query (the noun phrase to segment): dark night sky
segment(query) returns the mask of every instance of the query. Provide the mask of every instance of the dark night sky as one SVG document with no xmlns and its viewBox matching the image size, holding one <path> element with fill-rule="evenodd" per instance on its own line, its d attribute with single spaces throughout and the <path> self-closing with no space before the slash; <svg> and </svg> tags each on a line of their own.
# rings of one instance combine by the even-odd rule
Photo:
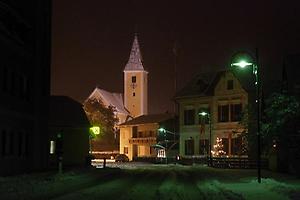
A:
<svg viewBox="0 0 300 200">
<path fill-rule="evenodd" d="M 265 80 L 279 79 L 284 55 L 300 53 L 300 3 L 293 1 L 238 0 L 234 1 L 228 0 L 163 1 L 113 0 L 108 1 L 96 0 L 53 0 L 53 36 L 51 93 L 58 95 L 67 95 L 81 102 L 89 95 L 96 86 L 112 92 L 123 92 L 123 70 L 128 60 L 136 25 L 145 67 L 149 72 L 149 108 L 151 113 L 163 112 L 167 110 L 172 110 L 172 104 L 170 100 L 174 94 L 174 57 L 172 53 L 173 44 L 176 39 L 179 45 L 178 70 L 178 88 L 183 87 L 196 73 L 210 70 L 223 69 L 228 66 L 231 55 L 238 50 L 254 51 L 255 47 L 259 48 L 259 55 Z"/>
</svg>

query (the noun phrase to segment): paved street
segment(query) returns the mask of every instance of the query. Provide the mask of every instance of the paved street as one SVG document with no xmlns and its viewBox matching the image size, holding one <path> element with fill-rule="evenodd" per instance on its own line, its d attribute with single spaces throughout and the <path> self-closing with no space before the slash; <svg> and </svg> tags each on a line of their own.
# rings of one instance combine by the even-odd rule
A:
<svg viewBox="0 0 300 200">
<path fill-rule="evenodd" d="M 286 175 L 272 173 L 268 171 L 263 171 L 262 185 L 256 182 L 256 170 L 234 170 L 214 169 L 202 166 L 162 165 L 158 165 L 139 163 L 111 163 L 109 167 L 119 167 L 114 168 L 72 171 L 64 173 L 63 175 L 47 174 L 24 175 L 26 177 L 8 177 L 0 179 L 0 199 L 57 199 L 61 200 L 66 199 L 103 199 L 107 200 L 112 199 L 132 200 L 137 199 L 167 199 L 165 200 L 186 199 L 270 199 L 274 200 L 295 199 L 299 199 L 300 184 L 300 180 Z"/>
</svg>

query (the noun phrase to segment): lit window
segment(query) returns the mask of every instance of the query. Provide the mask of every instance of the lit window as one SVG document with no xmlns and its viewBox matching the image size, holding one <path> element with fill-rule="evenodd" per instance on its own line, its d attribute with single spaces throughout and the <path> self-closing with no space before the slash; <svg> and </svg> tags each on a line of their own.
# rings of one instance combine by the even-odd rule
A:
<svg viewBox="0 0 300 200">
<path fill-rule="evenodd" d="M 55 152 L 55 141 L 51 140 L 50 143 L 50 154 L 54 154 Z"/>
</svg>

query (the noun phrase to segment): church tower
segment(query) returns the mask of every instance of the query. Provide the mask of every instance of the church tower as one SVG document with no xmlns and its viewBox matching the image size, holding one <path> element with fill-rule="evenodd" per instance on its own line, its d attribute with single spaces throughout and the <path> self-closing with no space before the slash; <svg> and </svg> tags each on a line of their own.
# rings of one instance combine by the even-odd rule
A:
<svg viewBox="0 0 300 200">
<path fill-rule="evenodd" d="M 125 67 L 124 72 L 124 104 L 126 108 L 130 113 L 131 117 L 137 117 L 141 115 L 147 115 L 148 113 L 148 72 L 144 70 L 142 62 L 142 58 L 137 37 L 137 35 L 135 35 L 130 55 L 128 62 Z"/>
</svg>

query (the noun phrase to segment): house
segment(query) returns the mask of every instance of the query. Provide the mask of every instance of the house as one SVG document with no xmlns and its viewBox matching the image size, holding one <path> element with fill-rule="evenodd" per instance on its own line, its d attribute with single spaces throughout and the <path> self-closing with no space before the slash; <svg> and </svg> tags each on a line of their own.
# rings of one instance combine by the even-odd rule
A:
<svg viewBox="0 0 300 200">
<path fill-rule="evenodd" d="M 51 0 L 39 1 L 27 0 L 29 1 L 0 1 L 0 11 L 1 15 L 0 22 L 0 56 L 1 60 L 0 71 L 0 161 L 0 175 L 9 175 L 47 169 L 48 159 L 48 149 L 47 114 L 50 91 L 50 29 L 51 25 L 50 20 Z"/>
<path fill-rule="evenodd" d="M 89 153 L 89 129 L 91 126 L 83 109 L 81 104 L 77 102 L 69 97 L 65 96 L 51 96 L 50 100 L 49 119 L 49 144 L 50 146 L 48 151 L 49 153 L 49 160 L 50 166 L 54 167 L 57 166 L 57 156 L 58 151 L 62 151 L 63 163 L 64 166 L 69 166 L 84 165 L 87 157 Z M 62 141 L 61 147 L 58 147 L 58 141 Z"/>
<path fill-rule="evenodd" d="M 139 157 L 157 157 L 157 152 L 155 149 L 155 145 L 159 144 L 169 150 L 172 150 L 177 141 L 176 133 L 175 120 L 173 115 L 169 114 L 154 114 L 150 115 L 143 115 L 138 117 L 119 125 L 120 131 L 120 153 L 128 156 L 129 160 L 133 160 Z M 160 133 L 158 128 L 163 128 L 167 131 L 164 133 Z"/>
<path fill-rule="evenodd" d="M 244 128 L 239 122 L 242 116 L 242 113 L 248 105 L 249 99 L 252 99 L 252 95 L 247 95 L 251 88 L 250 80 L 246 80 L 249 84 L 242 84 L 243 81 L 237 77 L 236 73 L 229 71 L 220 71 L 215 73 L 202 73 L 198 75 L 181 90 L 175 95 L 175 100 L 179 105 L 179 122 L 180 144 L 180 155 L 188 157 L 191 156 L 205 156 L 209 155 L 209 145 L 211 145 L 212 154 L 217 153 L 213 146 L 217 144 L 217 141 L 223 145 L 223 150 L 225 155 L 230 156 L 240 155 L 242 152 L 242 141 L 240 136 Z M 203 111 L 210 114 L 204 116 L 200 114 Z"/>
</svg>

